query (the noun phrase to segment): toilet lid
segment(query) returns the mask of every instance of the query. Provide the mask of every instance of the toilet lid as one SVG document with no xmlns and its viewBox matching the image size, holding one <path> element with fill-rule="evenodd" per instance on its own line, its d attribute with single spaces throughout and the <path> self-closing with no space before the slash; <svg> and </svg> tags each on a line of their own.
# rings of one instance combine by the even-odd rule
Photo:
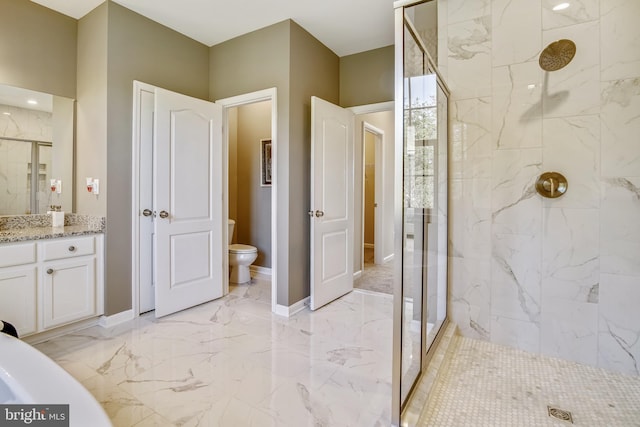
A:
<svg viewBox="0 0 640 427">
<path fill-rule="evenodd" d="M 250 253 L 257 252 L 257 248 L 249 245 L 239 244 L 232 244 L 230 245 L 229 246 L 229 252 L 234 253 Z"/>
</svg>

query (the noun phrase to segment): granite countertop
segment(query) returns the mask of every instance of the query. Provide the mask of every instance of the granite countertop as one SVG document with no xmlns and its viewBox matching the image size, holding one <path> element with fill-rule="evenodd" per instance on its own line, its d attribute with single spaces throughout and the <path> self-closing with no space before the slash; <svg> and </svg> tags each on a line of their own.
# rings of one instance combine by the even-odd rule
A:
<svg viewBox="0 0 640 427">
<path fill-rule="evenodd" d="M 33 215 L 0 217 L 0 243 L 5 243 L 56 238 L 104 233 L 105 229 L 105 218 L 101 217 L 72 214 L 67 214 L 65 217 L 65 223 L 64 227 L 51 227 L 51 219 L 49 215 Z"/>
</svg>

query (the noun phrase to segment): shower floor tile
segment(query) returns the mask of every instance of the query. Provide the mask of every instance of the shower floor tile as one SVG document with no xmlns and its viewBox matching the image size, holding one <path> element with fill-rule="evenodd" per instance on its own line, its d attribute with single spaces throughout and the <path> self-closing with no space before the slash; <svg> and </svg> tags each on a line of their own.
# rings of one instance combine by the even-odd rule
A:
<svg viewBox="0 0 640 427">
<path fill-rule="evenodd" d="M 534 354 L 482 341 L 456 336 L 453 343 L 452 356 L 448 369 L 441 373 L 421 414 L 418 425 L 423 426 L 453 427 L 466 426 L 480 427 L 553 426 L 572 425 L 571 422 L 549 417 L 548 406 L 571 412 L 574 426 L 603 427 L 623 427 L 640 426 L 640 378 L 620 375 L 597 368 Z"/>
</svg>

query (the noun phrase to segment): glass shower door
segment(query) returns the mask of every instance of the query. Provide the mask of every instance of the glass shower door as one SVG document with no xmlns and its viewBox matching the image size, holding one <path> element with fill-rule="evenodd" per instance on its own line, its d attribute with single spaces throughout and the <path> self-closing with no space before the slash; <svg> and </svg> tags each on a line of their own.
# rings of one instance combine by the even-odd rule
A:
<svg viewBox="0 0 640 427">
<path fill-rule="evenodd" d="M 401 146 L 396 146 L 396 155 L 403 160 L 395 164 L 402 172 L 396 174 L 396 190 L 402 194 L 401 206 L 402 220 L 395 228 L 403 231 L 396 241 L 396 252 L 402 255 L 401 270 L 395 279 L 402 283 L 396 295 L 394 333 L 397 338 L 394 368 L 394 401 L 392 417 L 395 425 L 399 425 L 401 412 L 420 376 L 427 366 L 429 351 L 446 321 L 447 310 L 448 207 L 448 92 L 427 52 L 425 45 L 411 21 L 411 7 L 396 9 L 396 48 L 401 47 L 402 57 L 396 56 L 396 101 L 402 108 L 396 108 L 396 126 L 402 129 Z"/>
</svg>

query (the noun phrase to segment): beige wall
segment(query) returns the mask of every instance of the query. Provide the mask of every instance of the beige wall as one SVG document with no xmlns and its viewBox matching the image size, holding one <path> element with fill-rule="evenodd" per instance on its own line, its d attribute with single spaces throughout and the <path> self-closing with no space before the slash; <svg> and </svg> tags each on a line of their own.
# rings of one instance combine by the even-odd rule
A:
<svg viewBox="0 0 640 427">
<path fill-rule="evenodd" d="M 71 98 L 76 98 L 76 54 L 77 24 L 76 20 L 26 0 L 0 0 L 0 83 L 6 84 Z"/>
<path fill-rule="evenodd" d="M 107 151 L 107 172 L 109 183 L 107 197 L 106 284 L 106 313 L 113 314 L 131 307 L 131 270 L 132 266 L 131 245 L 131 154 L 133 80 L 137 80 L 194 97 L 206 99 L 208 95 L 208 47 L 129 10 L 113 2 L 109 2 L 108 54 Z"/>
<path fill-rule="evenodd" d="M 276 176 L 278 213 L 278 233 L 277 237 L 278 257 L 277 273 L 278 279 L 277 304 L 288 306 L 309 296 L 309 222 L 308 218 L 310 178 L 309 172 L 310 158 L 310 97 L 315 95 L 334 103 L 339 102 L 339 58 L 292 20 L 287 20 L 212 47 L 210 51 L 210 98 L 214 100 L 247 93 L 272 87 L 277 87 L 278 133 L 276 137 L 278 167 Z"/>
<path fill-rule="evenodd" d="M 394 45 L 381 48 L 346 56 L 340 58 L 340 105 L 346 107 L 371 104 L 394 100 Z"/>
<path fill-rule="evenodd" d="M 383 197 L 384 195 L 384 222 L 383 257 L 389 260 L 393 253 L 393 186 L 394 132 L 393 111 L 367 114 L 356 116 L 355 137 L 355 149 L 356 157 L 354 173 L 355 220 L 354 225 L 354 273 L 362 269 L 363 217 L 363 162 L 362 123 L 366 121 L 385 132 L 384 149 L 384 167 L 385 171 Z M 394 100 L 394 45 L 382 48 L 347 56 L 340 58 L 340 105 L 344 107 L 373 104 Z"/>
<path fill-rule="evenodd" d="M 54 99 L 54 141 L 66 141 L 62 144 L 58 144 L 52 152 L 55 177 L 63 179 L 63 196 L 59 201 L 67 211 L 72 209 L 73 180 L 72 176 L 73 146 L 73 120 L 67 121 L 59 111 L 66 109 L 74 109 L 73 101 L 76 97 L 76 69 L 78 24 L 76 20 L 27 0 L 0 0 L 0 83 L 57 95 Z"/>
<path fill-rule="evenodd" d="M 77 108 L 76 143 L 76 183 L 75 188 L 76 210 L 79 214 L 106 215 L 107 163 L 107 62 L 108 4 L 104 3 L 78 21 Z M 86 177 L 101 179 L 101 194 L 97 196 L 89 193 L 86 189 Z"/>
<path fill-rule="evenodd" d="M 68 212 L 74 211 L 73 207 L 74 157 L 75 100 L 65 97 L 53 96 L 52 125 L 52 139 L 51 178 L 59 179 L 63 182 L 62 190 L 62 194 L 58 195 L 56 204 L 61 205 L 63 211 Z"/>
<path fill-rule="evenodd" d="M 291 70 L 290 85 L 291 89 L 290 126 L 289 172 L 291 177 L 289 191 L 289 303 L 292 304 L 310 295 L 309 283 L 310 273 L 310 248 L 309 217 L 307 213 L 310 207 L 310 160 L 311 156 L 310 141 L 311 134 L 310 109 L 311 96 L 317 96 L 336 105 L 339 101 L 339 58 L 310 34 L 294 22 L 291 28 Z"/>
<path fill-rule="evenodd" d="M 287 166 L 289 157 L 289 87 L 290 63 L 289 54 L 291 21 L 287 20 L 211 47 L 209 59 L 210 85 L 209 95 L 211 100 L 215 100 L 275 87 L 277 91 L 278 128 L 276 137 L 278 164 L 283 166 L 278 168 L 275 180 L 277 184 L 278 226 L 277 245 L 278 249 L 277 274 L 278 279 L 277 304 L 289 305 L 288 289 L 289 283 L 288 258 L 290 249 L 288 244 L 289 228 L 288 215 L 289 193 L 289 170 Z"/>
<path fill-rule="evenodd" d="M 244 105 L 238 108 L 237 133 L 237 208 L 236 217 L 230 217 L 236 219 L 235 239 L 237 243 L 252 245 L 258 249 L 258 257 L 253 265 L 271 268 L 271 186 L 261 186 L 260 152 L 260 139 L 271 139 L 271 101 L 265 101 L 252 104 Z"/>
<path fill-rule="evenodd" d="M 105 312 L 108 316 L 131 308 L 131 275 L 132 265 L 131 242 L 131 187 L 132 183 L 131 154 L 133 79 L 206 100 L 208 93 L 208 47 L 137 14 L 109 0 L 79 21 L 78 56 L 78 79 L 77 192 L 78 212 L 105 215 L 107 222 L 105 284 Z M 97 197 L 83 190 L 84 179 L 88 176 L 101 179 L 101 194 Z"/>
</svg>

